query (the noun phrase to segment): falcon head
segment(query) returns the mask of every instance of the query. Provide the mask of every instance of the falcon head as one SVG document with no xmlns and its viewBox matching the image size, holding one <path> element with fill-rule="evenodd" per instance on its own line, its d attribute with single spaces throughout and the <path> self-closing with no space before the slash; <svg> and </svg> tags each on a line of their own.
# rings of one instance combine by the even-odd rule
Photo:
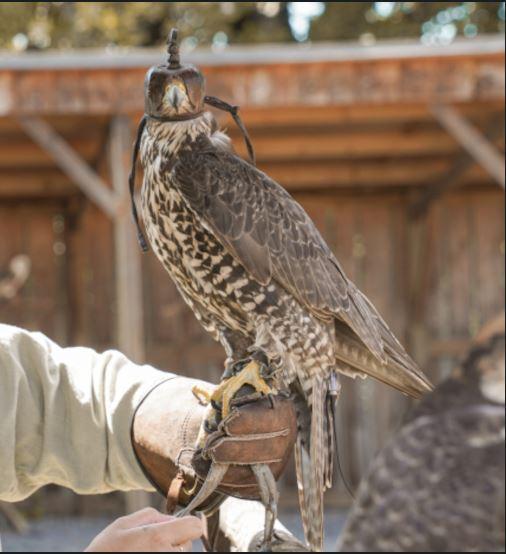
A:
<svg viewBox="0 0 506 554">
<path fill-rule="evenodd" d="M 505 316 L 503 312 L 485 325 L 475 338 L 461 371 L 467 378 L 477 383 L 481 392 L 489 401 L 505 404 Z M 458 369 L 455 374 L 459 376 Z"/>
<path fill-rule="evenodd" d="M 168 46 L 169 58 L 166 65 L 154 66 L 148 72 L 145 79 L 145 111 L 150 116 L 167 120 L 178 120 L 189 119 L 196 116 L 202 111 L 204 104 L 204 95 L 205 81 L 203 75 L 195 66 L 188 64 L 180 65 L 179 52 L 177 41 L 177 32 L 174 28 L 169 35 Z"/>
</svg>

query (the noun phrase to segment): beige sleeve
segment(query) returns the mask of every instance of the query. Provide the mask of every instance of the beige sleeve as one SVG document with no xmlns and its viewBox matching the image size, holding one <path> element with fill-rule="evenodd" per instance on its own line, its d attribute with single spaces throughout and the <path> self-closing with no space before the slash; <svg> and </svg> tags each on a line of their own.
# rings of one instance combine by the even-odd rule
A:
<svg viewBox="0 0 506 554">
<path fill-rule="evenodd" d="M 116 350 L 100 354 L 89 348 L 61 348 L 42 334 L 28 332 L 15 327 L 0 324 L 0 500 L 17 501 L 27 497 L 41 486 L 51 483 L 66 486 L 79 493 L 88 494 L 103 493 L 115 490 L 152 489 L 136 460 L 130 440 L 130 428 L 134 411 L 146 394 L 162 381 L 171 377 L 149 366 L 137 366 Z"/>
</svg>

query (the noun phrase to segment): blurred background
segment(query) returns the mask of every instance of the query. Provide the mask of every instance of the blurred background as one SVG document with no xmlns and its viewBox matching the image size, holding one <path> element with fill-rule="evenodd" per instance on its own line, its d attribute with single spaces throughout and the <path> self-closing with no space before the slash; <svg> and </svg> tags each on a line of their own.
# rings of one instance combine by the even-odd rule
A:
<svg viewBox="0 0 506 554">
<path fill-rule="evenodd" d="M 354 282 L 369 296 L 418 363 L 437 384 L 462 356 L 479 326 L 504 306 L 504 2 L 2 2 L 0 10 L 0 321 L 44 332 L 62 345 L 89 345 L 99 350 L 118 347 L 136 361 L 217 382 L 222 370 L 223 352 L 201 329 L 152 253 L 140 254 L 126 204 L 130 149 L 137 123 L 143 112 L 143 78 L 148 66 L 164 62 L 166 37 L 171 26 L 179 27 L 183 60 L 199 65 L 206 76 L 208 93 L 238 105 L 256 148 L 259 167 L 285 186 L 305 207 Z M 52 550 L 76 548 L 108 518 L 146 502 L 158 503 L 155 497 L 116 494 L 81 498 L 63 489 L 48 486 L 16 508 L 4 506 L 2 511 L 23 528 L 22 514 L 32 520 L 29 535 L 6 535 L 5 549 L 34 550 L 44 536 Z M 378 383 L 345 380 L 340 403 L 339 445 L 342 474 L 354 489 L 375 453 L 401 422 L 410 402 Z M 63 516 L 78 516 L 83 531 L 66 542 L 47 535 L 36 519 Z M 327 494 L 333 540 L 351 498 L 338 475 L 335 488 Z M 283 512 L 295 526 L 296 489 L 292 468 L 283 480 Z M 244 156 L 240 135 L 225 115 L 215 114 Z"/>
</svg>

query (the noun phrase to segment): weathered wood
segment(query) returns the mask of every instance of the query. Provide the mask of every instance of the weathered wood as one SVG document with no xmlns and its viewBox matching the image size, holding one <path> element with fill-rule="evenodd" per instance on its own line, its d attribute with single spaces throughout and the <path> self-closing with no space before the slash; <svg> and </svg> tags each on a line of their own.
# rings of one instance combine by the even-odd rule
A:
<svg viewBox="0 0 506 554">
<path fill-rule="evenodd" d="M 426 213 L 432 203 L 443 194 L 463 181 L 462 177 L 475 163 L 473 158 L 466 151 L 459 154 L 454 161 L 453 165 L 434 182 L 425 189 L 420 194 L 413 202 L 410 208 L 410 215 L 416 218 L 421 216 Z M 502 118 L 497 118 L 493 123 L 488 125 L 485 136 L 489 141 L 494 141 L 498 135 L 503 134 L 504 124 Z"/>
<path fill-rule="evenodd" d="M 110 217 L 115 215 L 117 208 L 117 199 L 104 182 L 60 135 L 53 130 L 45 121 L 38 117 L 21 117 L 19 121 L 26 133 L 43 149 L 51 155 L 55 163 L 89 198 L 103 209 Z"/>
<path fill-rule="evenodd" d="M 318 48 L 304 50 L 294 49 L 290 60 L 277 61 L 270 48 L 270 61 L 261 64 L 258 52 L 251 53 L 240 63 L 241 55 L 230 49 L 221 55 L 221 64 L 201 59 L 200 67 L 205 73 L 210 93 L 233 101 L 244 107 L 283 107 L 290 105 L 299 107 L 364 105 L 386 103 L 391 105 L 408 102 L 445 103 L 472 101 L 496 101 L 504 98 L 504 46 L 495 38 L 491 49 L 478 48 L 473 52 L 472 43 L 468 43 L 466 54 L 450 45 L 445 47 L 446 52 L 421 46 L 410 50 L 411 56 L 405 56 L 405 43 L 397 49 L 391 48 L 388 57 L 376 57 L 373 52 L 380 52 L 381 46 L 377 45 L 364 56 L 350 55 L 349 59 L 339 54 L 339 46 L 332 45 L 333 56 L 322 55 L 318 60 Z M 97 69 L 99 59 L 90 57 L 82 66 L 46 63 L 44 68 L 44 56 L 39 56 L 37 72 L 29 64 L 22 68 L 18 57 L 18 70 L 11 69 L 4 61 L 4 70 L 0 70 L 0 115 L 59 114 L 78 114 L 131 113 L 143 109 L 143 81 L 145 73 L 151 63 L 161 63 L 162 55 L 132 63 L 135 58 L 128 54 L 123 59 L 111 57 Z M 297 56 L 306 57 L 312 51 L 310 65 Z M 227 57 L 233 59 L 233 63 L 227 63 Z M 190 54 L 186 61 L 193 61 Z"/>
<path fill-rule="evenodd" d="M 286 162 L 260 162 L 259 167 L 292 192 L 367 188 L 390 189 L 394 188 L 425 187 L 430 183 L 439 183 L 442 174 L 447 175 L 452 163 L 448 158 L 432 157 L 406 158 L 339 160 L 314 160 Z M 79 194 L 79 190 L 70 178 L 57 169 L 39 166 L 24 168 L 3 168 L 0 172 L 0 198 L 11 197 L 68 197 Z M 493 186 L 493 181 L 481 167 L 474 166 L 457 178 L 455 184 L 468 186 L 489 184 Z"/>
<path fill-rule="evenodd" d="M 0 300 L 0 315 L 2 322 L 42 332 L 61 344 L 67 344 L 69 315 L 66 310 L 65 299 L 66 291 L 65 284 L 65 269 L 67 254 L 65 235 L 65 215 L 63 203 L 52 200 L 45 202 L 39 200 L 35 203 L 3 201 L 0 205 L 0 235 L 3 239 L 0 243 L 0 271 L 4 274 L 13 258 L 19 255 L 27 256 L 30 264 L 30 273 L 27 280 L 12 298 Z"/>
<path fill-rule="evenodd" d="M 441 174 L 447 172 L 453 162 L 443 157 L 428 157 L 426 158 L 407 158 L 399 159 L 391 158 L 379 160 L 360 160 L 352 161 L 344 160 L 300 161 L 260 163 L 259 168 L 266 172 L 272 178 L 291 191 L 327 188 L 356 187 L 387 187 L 424 186 L 437 180 Z M 476 166 L 462 177 L 462 183 L 488 183 L 492 180 L 481 167 Z"/>
<path fill-rule="evenodd" d="M 420 128 L 412 125 L 405 128 L 349 127 L 338 129 L 312 126 L 305 129 L 282 129 L 277 132 L 270 129 L 251 133 L 258 163 L 267 163 L 273 161 L 296 160 L 354 159 L 361 158 L 372 159 L 382 157 L 402 157 L 436 155 L 455 155 L 459 149 L 458 143 L 443 130 L 436 128 Z M 26 137 L 11 136 L 0 141 L 0 168 L 54 167 L 54 157 L 36 144 L 26 141 Z M 102 135 L 101 130 L 86 136 L 65 138 L 71 148 L 89 164 L 93 164 L 100 154 Z M 246 151 L 240 136 L 233 132 L 232 136 L 239 154 L 246 157 Z"/>
<path fill-rule="evenodd" d="M 72 184 L 69 178 L 58 170 L 41 168 L 33 169 L 19 169 L 0 170 L 0 198 L 14 198 L 18 199 L 22 197 L 28 201 L 30 198 L 49 197 L 63 198 L 80 194 L 79 190 L 76 186 Z"/>
<path fill-rule="evenodd" d="M 143 363 L 145 355 L 144 348 L 143 302 L 142 293 L 142 274 L 140 257 L 141 253 L 134 230 L 134 226 L 128 208 L 129 203 L 128 186 L 128 175 L 132 138 L 130 122 L 125 116 L 115 116 L 111 122 L 109 148 L 109 162 L 110 172 L 113 188 L 120 203 L 121 208 L 116 214 L 113 221 L 114 229 L 115 262 L 116 304 L 116 333 L 118 349 L 132 360 L 138 363 Z M 125 494 L 127 512 L 131 512 L 149 505 L 150 495 L 142 490 Z"/>
<path fill-rule="evenodd" d="M 471 124 L 454 108 L 448 105 L 435 105 L 432 109 L 435 116 L 440 123 L 469 153 L 496 181 L 504 190 L 505 186 L 505 173 L 506 169 L 504 155 L 500 154 L 496 147 L 478 130 Z"/>
<path fill-rule="evenodd" d="M 405 129 L 393 128 L 380 129 L 352 128 L 348 127 L 339 131 L 331 129 L 309 128 L 275 133 L 269 129 L 262 133 L 252 133 L 251 137 L 255 147 L 256 158 L 258 163 L 283 160 L 340 159 L 347 159 L 389 157 L 393 156 L 398 157 L 435 154 L 440 155 L 457 153 L 458 145 L 454 139 L 443 131 L 436 129 L 417 129 L 413 127 Z M 237 144 L 239 153 L 245 157 L 247 153 L 243 144 L 239 140 Z"/>
<path fill-rule="evenodd" d="M 433 120 L 433 116 L 427 103 L 411 101 L 399 104 L 384 103 L 348 105 L 304 106 L 305 107 L 287 105 L 280 109 L 272 109 L 268 107 L 259 107 L 241 106 L 241 115 L 248 129 L 252 130 L 265 128 L 273 130 L 280 128 L 311 128 L 315 126 L 329 127 L 338 125 L 347 126 L 355 125 L 402 124 L 422 123 Z M 505 109 L 503 99 L 484 102 L 458 102 L 458 108 L 467 117 L 474 121 L 486 116 L 491 112 L 500 112 Z M 234 128 L 228 116 L 216 110 L 215 114 L 221 123 L 234 133 Z"/>
<path fill-rule="evenodd" d="M 26 135 L 23 137 L 11 136 L 1 141 L 0 146 L 0 167 L 5 168 L 19 167 L 24 169 L 31 167 L 55 167 L 55 161 L 54 154 L 45 148 L 41 149 L 40 144 L 27 140 Z M 82 158 L 89 166 L 93 162 L 100 147 L 100 134 L 96 132 L 95 136 L 67 139 L 61 135 L 62 139 L 66 141 L 68 146 Z"/>
<path fill-rule="evenodd" d="M 423 368 L 428 368 L 428 351 L 427 347 L 429 342 L 425 321 L 425 311 L 427 307 L 428 279 L 430 268 L 430 237 L 427 218 L 409 218 L 407 230 L 406 271 L 407 275 L 408 297 L 407 307 L 408 315 L 406 346 L 414 359 Z M 433 377 L 428 370 L 429 377 Z"/>
</svg>

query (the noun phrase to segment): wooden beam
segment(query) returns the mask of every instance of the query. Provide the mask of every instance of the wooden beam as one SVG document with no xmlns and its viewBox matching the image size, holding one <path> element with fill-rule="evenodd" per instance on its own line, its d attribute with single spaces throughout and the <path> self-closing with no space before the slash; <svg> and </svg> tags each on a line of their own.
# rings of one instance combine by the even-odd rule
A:
<svg viewBox="0 0 506 554">
<path fill-rule="evenodd" d="M 118 202 L 115 195 L 101 178 L 75 150 L 45 121 L 37 117 L 20 117 L 19 121 L 25 131 L 40 147 L 51 155 L 58 167 L 94 202 L 112 218 L 118 209 Z"/>
<path fill-rule="evenodd" d="M 439 122 L 486 171 L 490 174 L 503 189 L 505 188 L 505 171 L 506 169 L 504 156 L 500 154 L 494 145 L 477 129 L 471 124 L 454 108 L 448 105 L 435 105 L 432 109 L 434 115 Z"/>
<path fill-rule="evenodd" d="M 132 139 L 130 121 L 124 116 L 117 116 L 112 119 L 109 140 L 109 169 L 114 190 L 122 208 L 117 212 L 113 220 L 114 228 L 115 254 L 116 319 L 116 333 L 118 349 L 135 362 L 143 364 L 145 356 L 144 343 L 143 298 L 142 282 L 141 255 L 129 209 L 128 178 Z M 149 504 L 149 494 L 143 491 L 125 494 L 126 512 L 132 512 Z"/>
<path fill-rule="evenodd" d="M 43 168 L 29 168 L 31 169 L 5 170 L 0 170 L 0 198 L 49 197 L 66 197 L 80 194 L 79 189 L 72 184 L 67 176 L 61 173 L 59 170 Z"/>
<path fill-rule="evenodd" d="M 372 160 L 316 161 L 312 160 L 283 162 L 259 163 L 259 168 L 289 190 L 309 190 L 315 188 L 336 188 L 361 186 L 366 187 L 423 186 L 433 183 L 444 172 L 448 170 L 452 163 L 450 159 L 435 157 L 420 158 Z M 465 182 L 475 182 L 488 183 L 490 179 L 484 170 L 476 165 L 472 170 L 465 175 Z"/>
<path fill-rule="evenodd" d="M 208 92 L 246 108 L 269 108 L 273 110 L 283 110 L 288 106 L 302 110 L 311 107 L 387 104 L 397 106 L 407 103 L 439 103 L 504 101 L 504 50 L 470 53 L 465 56 L 460 53 L 444 53 L 419 46 L 419 55 L 405 56 L 403 46 L 399 46 L 396 57 L 377 59 L 373 53 L 378 51 L 379 45 L 370 51 L 371 57 L 348 59 L 314 59 L 309 63 L 294 56 L 272 64 L 272 51 L 268 63 L 258 63 L 258 51 L 252 51 L 244 63 L 203 63 L 199 65 L 206 78 Z M 3 100 L 0 109 L 2 115 L 96 114 L 131 113 L 142 110 L 144 104 L 143 81 L 150 62 L 104 66 L 104 58 L 97 56 L 79 68 L 74 65 L 68 67 L 42 66 L 38 58 L 37 69 L 28 66 L 0 70 L 0 90 Z M 161 53 L 149 61 L 163 62 Z M 339 51 L 339 45 L 334 45 L 333 52 Z M 224 56 L 235 54 L 231 49 Z"/>
<path fill-rule="evenodd" d="M 54 156 L 46 149 L 42 150 L 39 145 L 28 139 L 25 134 L 24 141 L 18 140 L 14 137 L 4 140 L 0 143 L 0 168 L 19 166 L 25 169 L 31 167 L 55 167 L 55 161 Z M 101 140 L 100 134 L 92 138 L 90 138 L 66 141 L 68 146 L 90 167 L 95 159 Z"/>
<path fill-rule="evenodd" d="M 251 133 L 258 163 L 282 160 L 342 159 L 407 157 L 406 156 L 454 154 L 458 151 L 458 143 L 450 136 L 439 128 L 426 128 L 418 129 L 414 126 L 407 128 L 381 128 L 335 129 L 309 128 L 305 130 L 289 130 Z M 240 137 L 233 142 L 241 156 L 246 154 L 246 150 Z M 234 132 L 234 138 L 238 137 Z"/>
<path fill-rule="evenodd" d="M 361 125 L 394 124 L 427 122 L 433 120 L 433 116 L 427 104 L 409 102 L 396 104 L 375 102 L 374 104 L 355 104 L 340 106 L 332 105 L 312 107 L 287 105 L 283 109 L 261 108 L 254 108 L 246 106 L 241 106 L 241 116 L 250 131 L 259 128 L 269 129 L 299 127 L 305 128 L 317 126 L 326 127 L 340 125 L 346 126 Z M 484 118 L 491 112 L 504 111 L 504 99 L 481 102 L 459 102 L 458 106 L 460 111 L 472 120 Z M 222 125 L 226 127 L 230 132 L 234 132 L 234 127 L 228 115 L 215 109 L 214 113 Z M 136 120 L 142 115 L 138 113 Z"/>
<path fill-rule="evenodd" d="M 411 217 L 418 218 L 425 214 L 433 202 L 443 194 L 455 186 L 459 183 L 465 182 L 466 176 L 469 177 L 469 170 L 475 162 L 473 158 L 469 156 L 468 152 L 464 151 L 459 154 L 450 168 L 446 171 L 432 184 L 424 190 L 416 200 L 412 202 L 409 211 Z M 489 141 L 494 141 L 498 135 L 503 135 L 504 126 L 502 116 L 493 121 L 488 127 L 484 134 Z"/>
</svg>

